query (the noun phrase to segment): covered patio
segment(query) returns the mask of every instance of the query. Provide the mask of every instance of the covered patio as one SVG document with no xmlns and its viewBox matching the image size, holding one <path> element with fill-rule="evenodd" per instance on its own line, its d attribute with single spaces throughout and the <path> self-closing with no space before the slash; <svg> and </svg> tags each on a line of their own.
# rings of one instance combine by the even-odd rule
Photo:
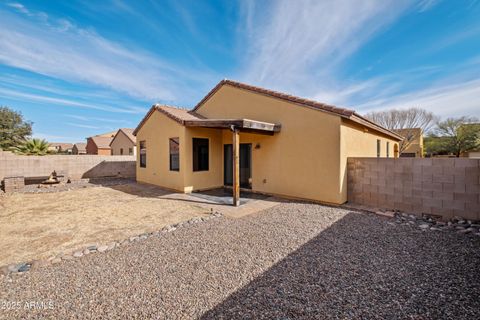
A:
<svg viewBox="0 0 480 320">
<path fill-rule="evenodd" d="M 276 133 L 280 132 L 281 125 L 279 124 L 270 123 L 256 120 L 246 119 L 199 119 L 195 120 L 189 120 L 183 121 L 183 125 L 187 127 L 199 127 L 217 129 L 221 130 L 228 129 L 232 132 L 232 164 L 231 162 L 233 182 L 232 185 L 232 200 L 231 204 L 234 206 L 238 206 L 241 204 L 240 199 L 240 133 L 250 133 L 273 136 Z"/>
</svg>

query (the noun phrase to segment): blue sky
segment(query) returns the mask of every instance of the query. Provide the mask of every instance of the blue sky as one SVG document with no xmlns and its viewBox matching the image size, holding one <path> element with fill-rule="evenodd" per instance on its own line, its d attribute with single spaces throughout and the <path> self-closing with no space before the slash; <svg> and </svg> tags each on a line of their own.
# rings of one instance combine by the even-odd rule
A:
<svg viewBox="0 0 480 320">
<path fill-rule="evenodd" d="M 443 117 L 466 115 L 480 117 L 480 0 L 422 0 L 416 1 L 388 0 L 240 1 L 131 1 L 107 0 L 100 1 L 0 1 L 0 104 L 19 110 L 34 123 L 34 136 L 54 141 L 82 141 L 85 137 L 123 127 L 135 127 L 152 104 L 157 102 L 191 108 L 221 79 L 227 78 L 355 109 L 360 113 L 391 108 L 423 107 Z"/>
</svg>

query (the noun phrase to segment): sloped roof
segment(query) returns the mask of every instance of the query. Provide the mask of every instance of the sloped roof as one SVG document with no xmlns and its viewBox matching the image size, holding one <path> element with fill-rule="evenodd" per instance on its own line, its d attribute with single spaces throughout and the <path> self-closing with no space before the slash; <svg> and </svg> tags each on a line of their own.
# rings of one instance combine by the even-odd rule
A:
<svg viewBox="0 0 480 320">
<path fill-rule="evenodd" d="M 48 144 L 50 145 L 48 146 L 53 147 L 58 147 L 63 150 L 65 150 L 73 147 L 73 144 L 71 143 L 57 143 L 53 142 Z"/>
<path fill-rule="evenodd" d="M 199 115 L 194 112 L 182 108 L 170 106 L 165 105 L 155 104 L 150 109 L 143 119 L 141 121 L 135 130 L 131 134 L 136 135 L 138 131 L 148 119 L 156 110 L 164 114 L 170 118 L 180 123 L 183 123 L 183 121 L 198 120 L 204 119 L 206 118 Z"/>
<path fill-rule="evenodd" d="M 74 146 L 76 146 L 77 150 L 80 151 L 86 151 L 86 143 L 75 143 Z"/>
<path fill-rule="evenodd" d="M 110 144 L 111 145 L 116 138 L 120 132 L 124 133 L 131 142 L 135 145 L 136 145 L 136 137 L 133 135 L 134 129 L 130 128 L 120 128 L 115 135 L 111 141 Z"/>
<path fill-rule="evenodd" d="M 92 140 L 98 148 L 105 149 L 110 149 L 110 144 L 113 139 L 113 137 L 95 136 L 93 136 L 88 139 L 92 139 Z"/>
</svg>

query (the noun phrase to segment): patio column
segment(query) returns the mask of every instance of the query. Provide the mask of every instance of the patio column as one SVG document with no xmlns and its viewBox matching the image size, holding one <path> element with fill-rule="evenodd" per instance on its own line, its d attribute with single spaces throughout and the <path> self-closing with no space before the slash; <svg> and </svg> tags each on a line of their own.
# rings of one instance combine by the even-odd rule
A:
<svg viewBox="0 0 480 320">
<path fill-rule="evenodd" d="M 239 156 L 240 150 L 239 137 L 239 129 L 235 128 L 233 128 L 233 158 L 233 184 L 232 188 L 233 192 L 233 206 L 239 206 L 240 204 L 240 179 Z"/>
</svg>

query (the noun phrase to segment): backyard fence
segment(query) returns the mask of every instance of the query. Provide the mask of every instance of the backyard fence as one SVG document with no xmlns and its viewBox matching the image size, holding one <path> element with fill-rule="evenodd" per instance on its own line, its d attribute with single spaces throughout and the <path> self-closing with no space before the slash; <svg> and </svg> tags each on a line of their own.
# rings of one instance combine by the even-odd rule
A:
<svg viewBox="0 0 480 320">
<path fill-rule="evenodd" d="M 383 158 L 349 158 L 347 168 L 348 202 L 381 209 L 396 210 L 418 214 L 426 214 L 437 215 L 447 219 L 457 216 L 473 220 L 480 220 L 480 161 L 475 159 L 455 158 L 444 159 L 428 158 L 414 158 L 410 159 L 404 158 L 393 159 Z"/>
<path fill-rule="evenodd" d="M 0 182 L 6 178 L 15 177 L 25 178 L 48 177 L 54 170 L 58 173 L 63 175 L 73 180 L 84 178 L 119 177 L 134 178 L 136 173 L 136 161 L 135 156 L 109 156 L 87 155 L 58 155 L 36 156 L 22 156 L 13 154 L 9 152 L 0 151 Z M 12 181 L 17 181 L 13 178 Z"/>
</svg>

